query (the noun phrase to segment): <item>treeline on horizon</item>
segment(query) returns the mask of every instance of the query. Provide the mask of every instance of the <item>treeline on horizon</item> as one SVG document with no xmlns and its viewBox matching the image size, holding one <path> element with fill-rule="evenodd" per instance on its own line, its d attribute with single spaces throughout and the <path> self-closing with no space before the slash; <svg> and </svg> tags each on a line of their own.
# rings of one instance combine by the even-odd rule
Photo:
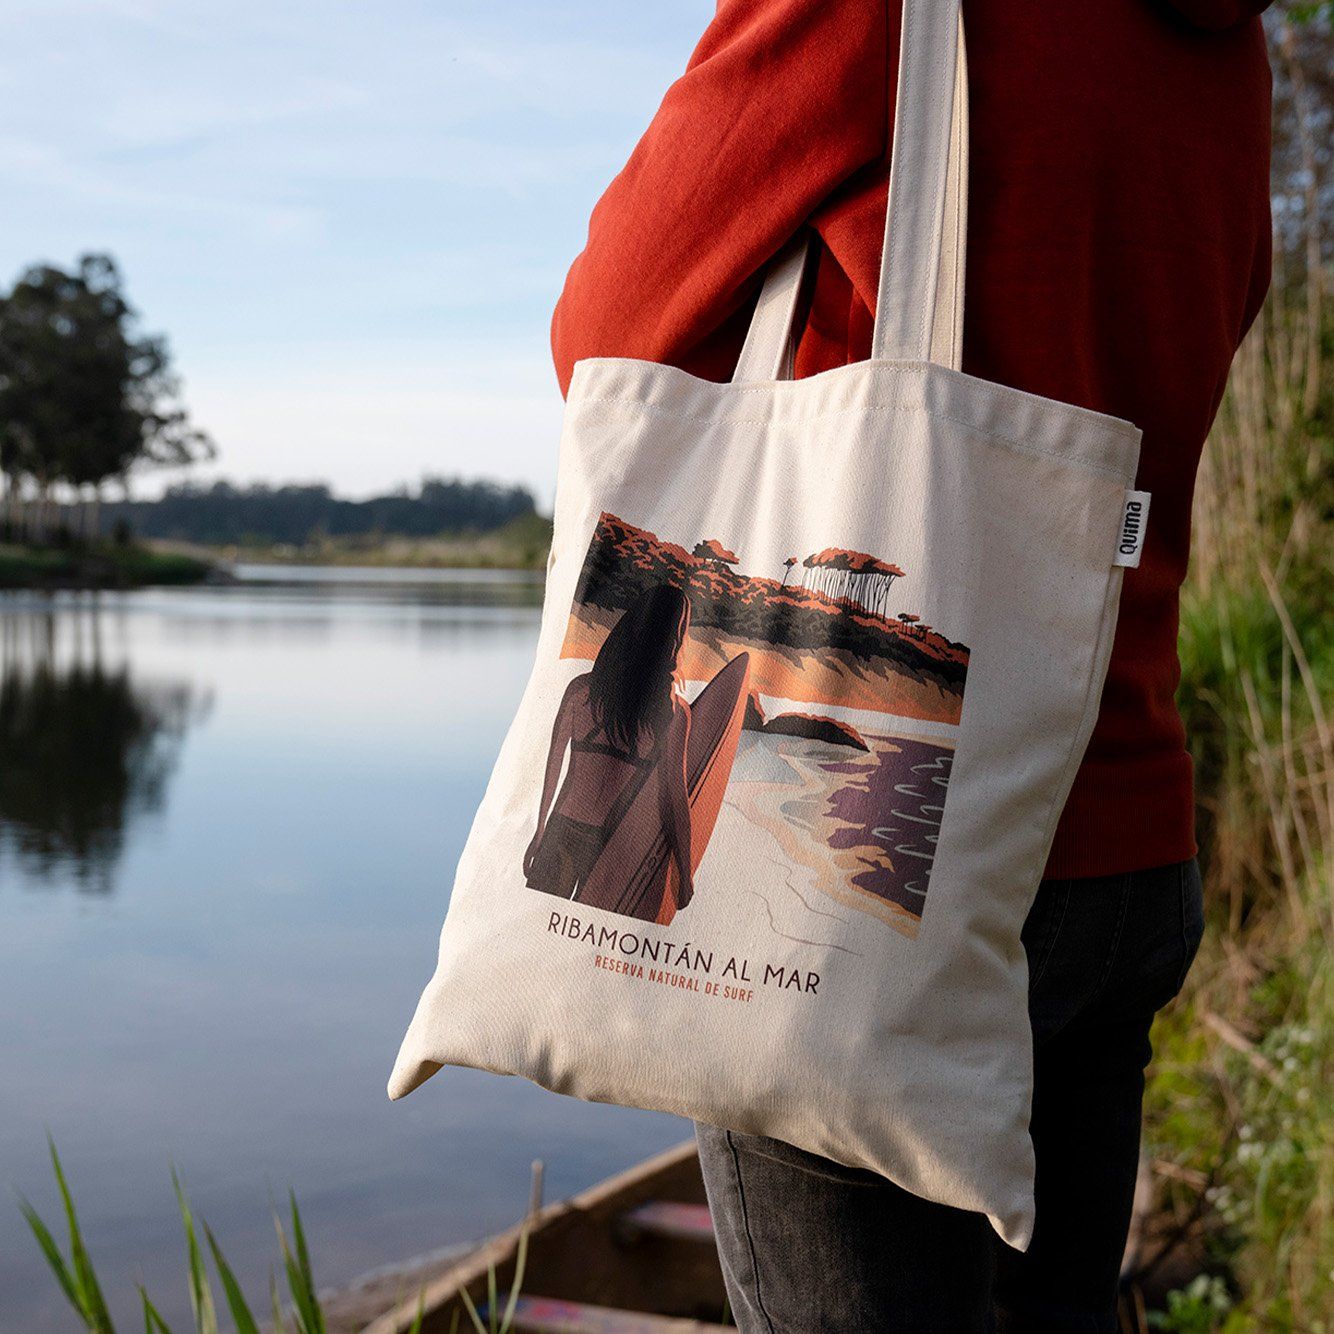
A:
<svg viewBox="0 0 1334 1334">
<path fill-rule="evenodd" d="M 284 485 L 181 482 L 155 501 L 128 500 L 129 478 L 156 467 L 184 467 L 216 456 L 214 444 L 192 421 L 183 403 L 165 337 L 144 333 L 124 291 L 121 271 L 109 254 L 84 254 L 69 271 L 45 262 L 29 266 L 0 298 L 0 542 L 66 547 L 95 543 L 108 528 L 119 540 L 135 536 L 211 545 L 303 545 L 328 539 L 455 537 L 495 532 L 537 511 L 528 489 L 489 481 L 427 477 L 417 486 L 363 500 L 337 498 L 327 484 Z"/>
<path fill-rule="evenodd" d="M 327 484 L 250 484 L 242 486 L 220 480 L 207 485 L 189 482 L 173 485 L 157 500 L 107 502 L 103 514 L 113 524 L 139 537 L 215 546 L 266 544 L 304 545 L 313 540 L 374 536 L 427 538 L 496 531 L 514 520 L 536 513 L 535 499 L 528 488 L 485 480 L 426 478 L 413 490 L 405 487 L 390 493 L 359 500 L 337 497 Z"/>
</svg>

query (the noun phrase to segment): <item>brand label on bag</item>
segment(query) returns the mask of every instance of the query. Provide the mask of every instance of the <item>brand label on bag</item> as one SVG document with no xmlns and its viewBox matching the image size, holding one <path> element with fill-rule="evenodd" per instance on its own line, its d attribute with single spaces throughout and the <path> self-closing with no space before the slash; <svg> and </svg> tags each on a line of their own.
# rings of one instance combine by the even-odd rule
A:
<svg viewBox="0 0 1334 1334">
<path fill-rule="evenodd" d="M 1126 490 L 1116 552 L 1113 564 L 1120 567 L 1135 568 L 1139 566 L 1143 547 L 1151 496 L 1147 491 Z"/>
</svg>

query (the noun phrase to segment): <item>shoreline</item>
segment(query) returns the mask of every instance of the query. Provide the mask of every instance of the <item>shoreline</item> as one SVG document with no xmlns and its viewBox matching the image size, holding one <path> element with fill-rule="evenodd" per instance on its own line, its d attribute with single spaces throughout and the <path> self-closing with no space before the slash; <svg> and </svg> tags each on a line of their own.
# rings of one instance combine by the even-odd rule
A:
<svg viewBox="0 0 1334 1334">
<path fill-rule="evenodd" d="M 0 542 L 0 591 L 91 591 L 238 583 L 235 571 L 237 567 L 267 567 L 277 571 L 290 571 L 295 582 L 307 582 L 310 574 L 323 568 L 353 574 L 359 570 L 391 579 L 395 571 L 426 576 L 451 573 L 539 575 L 545 566 L 545 553 L 499 551 L 485 546 L 470 552 L 464 544 L 450 544 L 450 551 L 418 555 L 395 548 L 290 551 L 272 547 L 222 548 L 170 542 L 153 541 L 125 546 L 107 543 L 89 547 L 34 546 Z"/>
<path fill-rule="evenodd" d="M 214 563 L 307 566 L 460 570 L 475 569 L 538 571 L 545 567 L 551 546 L 552 528 L 550 519 L 534 514 L 491 531 L 469 531 L 425 537 L 388 533 L 335 537 L 315 535 L 299 543 L 258 540 L 202 543 L 168 539 L 145 539 L 155 549 L 175 551 Z"/>
<path fill-rule="evenodd" d="M 230 581 L 230 575 L 218 564 L 188 553 L 137 545 L 98 544 L 86 547 L 34 546 L 0 542 L 0 591 L 68 591 L 133 589 L 154 586 L 181 586 Z"/>
</svg>

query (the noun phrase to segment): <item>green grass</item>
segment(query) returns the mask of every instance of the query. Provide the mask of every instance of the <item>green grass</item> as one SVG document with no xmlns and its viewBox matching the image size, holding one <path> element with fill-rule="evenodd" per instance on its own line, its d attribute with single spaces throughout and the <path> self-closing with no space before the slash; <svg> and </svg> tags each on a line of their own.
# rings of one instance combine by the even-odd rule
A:
<svg viewBox="0 0 1334 1334">
<path fill-rule="evenodd" d="M 215 1281 L 236 1334 L 260 1334 L 260 1323 L 210 1227 L 195 1215 L 179 1175 L 173 1167 L 170 1174 L 185 1241 L 185 1277 L 195 1334 L 218 1334 L 221 1328 Z M 83 1325 L 94 1334 L 115 1334 L 115 1328 L 79 1222 L 76 1206 L 54 1142 L 48 1144 L 67 1240 L 63 1250 L 45 1221 L 28 1201 L 20 1197 L 20 1208 L 58 1286 Z M 287 1222 L 275 1212 L 274 1221 L 286 1301 L 275 1271 L 269 1274 L 270 1307 L 267 1328 L 277 1334 L 326 1334 L 326 1319 L 318 1294 L 307 1236 L 295 1195 L 290 1192 Z M 513 1282 L 502 1307 L 494 1266 L 488 1272 L 488 1303 L 480 1311 L 465 1291 L 461 1295 L 474 1334 L 512 1334 L 514 1317 L 526 1267 L 528 1236 L 526 1226 L 519 1234 Z M 145 1287 L 138 1286 L 139 1303 L 145 1334 L 173 1334 Z M 422 1294 L 409 1334 L 420 1334 L 426 1316 Z M 449 1334 L 458 1334 L 461 1312 L 455 1308 Z"/>
<path fill-rule="evenodd" d="M 86 1328 L 96 1334 L 114 1334 L 114 1325 L 84 1239 L 72 1195 L 54 1142 L 50 1143 L 50 1154 L 68 1236 L 67 1253 L 63 1252 L 46 1224 L 30 1203 L 22 1199 L 19 1205 L 59 1287 Z M 196 1334 L 218 1334 L 219 1322 L 213 1284 L 205 1253 L 206 1248 L 237 1334 L 259 1334 L 260 1327 L 210 1228 L 196 1219 L 182 1183 L 173 1168 L 171 1175 L 186 1244 L 186 1279 Z M 272 1329 L 281 1334 L 325 1334 L 325 1323 L 318 1298 L 299 1208 L 293 1195 L 290 1199 L 291 1245 L 283 1221 L 274 1214 L 287 1290 L 288 1310 L 284 1313 L 276 1278 L 271 1276 Z M 138 1288 L 145 1334 L 171 1334 L 170 1328 L 143 1285 Z"/>
<path fill-rule="evenodd" d="M 494 532 L 464 533 L 427 538 L 415 538 L 383 534 L 338 538 L 315 538 L 299 546 L 250 541 L 233 548 L 212 548 L 220 556 L 250 561 L 307 564 L 421 568 L 447 568 L 542 569 L 551 546 L 552 521 L 535 513 L 518 517 Z"/>
<path fill-rule="evenodd" d="M 89 548 L 35 547 L 0 544 L 0 589 L 37 588 L 123 588 L 150 585 L 180 585 L 198 583 L 209 577 L 214 567 L 207 561 L 184 554 L 131 545 L 104 544 Z"/>
<path fill-rule="evenodd" d="M 1334 1333 L 1334 768 L 1334 621 L 1327 615 L 1329 576 L 1334 566 L 1334 400 L 1328 376 L 1334 337 L 1329 312 L 1301 291 L 1276 294 L 1265 317 L 1237 358 L 1227 398 L 1205 454 L 1196 498 L 1196 548 L 1182 601 L 1180 702 L 1194 754 L 1209 929 L 1180 1001 L 1158 1020 L 1145 1107 L 1145 1143 L 1157 1186 L 1157 1235 L 1172 1238 L 1195 1273 L 1148 1314 L 1150 1327 L 1190 1334 L 1273 1332 Z M 1322 350 L 1316 359 L 1292 354 L 1313 344 Z M 1315 320 L 1324 321 L 1319 340 L 1310 341 Z"/>
</svg>

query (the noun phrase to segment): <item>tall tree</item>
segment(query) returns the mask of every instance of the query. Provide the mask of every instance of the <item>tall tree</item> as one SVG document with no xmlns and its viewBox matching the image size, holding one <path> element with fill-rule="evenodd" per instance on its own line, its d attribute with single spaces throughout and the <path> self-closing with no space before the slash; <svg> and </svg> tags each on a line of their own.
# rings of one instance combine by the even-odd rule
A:
<svg viewBox="0 0 1334 1334">
<path fill-rule="evenodd" d="M 51 489 L 60 482 L 79 490 L 91 486 L 96 494 L 109 478 L 125 479 L 135 464 L 183 464 L 213 454 L 212 443 L 191 422 L 179 399 L 179 386 L 164 338 L 137 332 L 137 316 L 123 294 L 121 276 L 115 262 L 107 255 L 84 255 L 72 273 L 47 264 L 29 268 L 0 302 L 0 461 L 13 499 L 24 477 L 35 485 L 38 497 L 38 537 L 42 535 Z"/>
</svg>

